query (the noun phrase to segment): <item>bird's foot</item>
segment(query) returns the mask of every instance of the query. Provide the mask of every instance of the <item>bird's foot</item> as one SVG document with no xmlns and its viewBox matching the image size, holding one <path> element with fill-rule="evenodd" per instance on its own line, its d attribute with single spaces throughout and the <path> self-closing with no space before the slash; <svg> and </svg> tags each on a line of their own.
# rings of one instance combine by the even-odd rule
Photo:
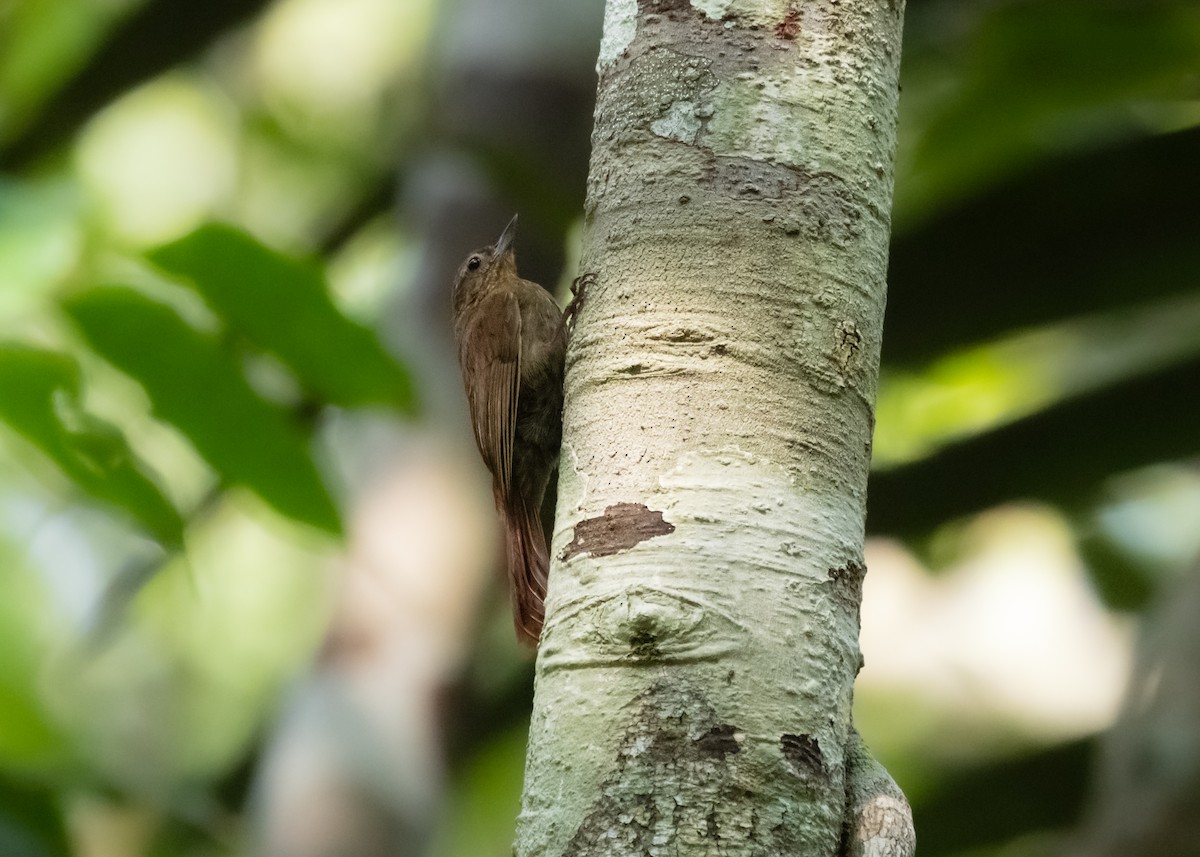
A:
<svg viewBox="0 0 1200 857">
<path fill-rule="evenodd" d="M 595 285 L 598 279 L 597 274 L 589 271 L 574 279 L 570 288 L 572 298 L 564 311 L 563 319 L 568 331 L 573 330 L 578 315 L 584 305 L 586 290 Z"/>
</svg>

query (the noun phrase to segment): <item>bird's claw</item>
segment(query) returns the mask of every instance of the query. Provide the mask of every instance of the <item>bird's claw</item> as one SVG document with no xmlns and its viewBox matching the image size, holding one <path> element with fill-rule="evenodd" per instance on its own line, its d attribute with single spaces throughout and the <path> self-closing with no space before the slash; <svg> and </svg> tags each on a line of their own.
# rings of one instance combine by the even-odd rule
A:
<svg viewBox="0 0 1200 857">
<path fill-rule="evenodd" d="M 595 285 L 598 279 L 597 274 L 589 271 L 574 279 L 570 288 L 572 298 L 565 310 L 563 318 L 568 331 L 572 331 L 578 316 L 584 304 L 587 289 Z"/>
</svg>

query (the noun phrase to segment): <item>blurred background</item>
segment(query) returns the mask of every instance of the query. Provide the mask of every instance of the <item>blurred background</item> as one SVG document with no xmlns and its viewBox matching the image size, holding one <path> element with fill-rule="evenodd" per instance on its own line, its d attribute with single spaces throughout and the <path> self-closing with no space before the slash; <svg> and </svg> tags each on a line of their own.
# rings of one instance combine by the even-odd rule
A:
<svg viewBox="0 0 1200 857">
<path fill-rule="evenodd" d="M 509 855 L 519 796 L 533 668 L 512 637 L 486 477 L 471 442 L 448 330 L 450 277 L 459 260 L 519 211 L 522 274 L 559 290 L 574 276 L 603 4 L 589 0 L 0 0 L 0 855 L 7 857 Z M 908 0 L 889 301 L 872 479 L 857 725 L 912 799 L 923 855 L 1197 854 L 1200 829 L 1200 5 L 1180 0 Z"/>
</svg>

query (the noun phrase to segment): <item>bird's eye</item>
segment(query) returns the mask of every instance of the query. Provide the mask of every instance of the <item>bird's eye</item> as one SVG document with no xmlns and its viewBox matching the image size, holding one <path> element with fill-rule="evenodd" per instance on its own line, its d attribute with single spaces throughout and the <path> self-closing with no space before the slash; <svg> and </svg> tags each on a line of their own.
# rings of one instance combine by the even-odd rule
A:
<svg viewBox="0 0 1200 857">
<path fill-rule="evenodd" d="M 481 260 L 479 256 L 472 256 L 468 261 L 467 266 L 469 270 L 475 270 L 479 268 L 481 263 Z"/>
</svg>

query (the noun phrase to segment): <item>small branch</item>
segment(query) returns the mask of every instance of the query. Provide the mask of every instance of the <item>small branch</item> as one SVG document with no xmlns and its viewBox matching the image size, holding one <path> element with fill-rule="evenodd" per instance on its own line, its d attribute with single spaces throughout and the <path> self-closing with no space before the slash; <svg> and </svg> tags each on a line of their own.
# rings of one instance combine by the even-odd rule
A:
<svg viewBox="0 0 1200 857">
<path fill-rule="evenodd" d="M 913 857 L 916 843 L 911 810 L 901 790 L 883 766 L 874 758 L 856 730 L 852 730 L 847 746 L 847 799 L 842 848 L 842 857 Z"/>
</svg>

